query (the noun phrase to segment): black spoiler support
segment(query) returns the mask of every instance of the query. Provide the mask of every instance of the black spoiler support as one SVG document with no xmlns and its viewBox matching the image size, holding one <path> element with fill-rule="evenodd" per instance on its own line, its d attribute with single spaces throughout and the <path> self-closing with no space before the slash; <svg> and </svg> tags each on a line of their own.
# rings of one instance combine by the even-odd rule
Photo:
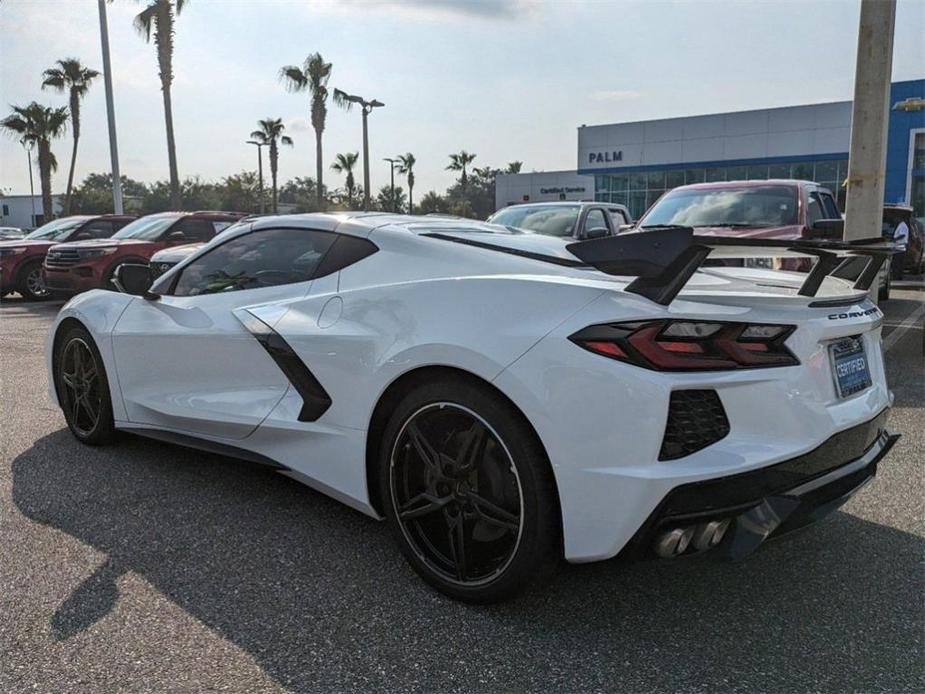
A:
<svg viewBox="0 0 925 694">
<path fill-rule="evenodd" d="M 637 277 L 625 289 L 663 305 L 669 305 L 710 254 L 728 258 L 765 257 L 792 257 L 815 258 L 815 263 L 798 291 L 801 296 L 815 296 L 827 275 L 832 275 L 854 281 L 854 289 L 865 291 L 869 289 L 885 260 L 898 251 L 890 244 L 884 244 L 880 238 L 851 243 L 803 239 L 789 240 L 703 236 L 695 235 L 693 228 L 681 227 L 644 232 L 630 232 L 619 235 L 569 244 L 566 249 L 580 260 L 606 274 Z"/>
</svg>

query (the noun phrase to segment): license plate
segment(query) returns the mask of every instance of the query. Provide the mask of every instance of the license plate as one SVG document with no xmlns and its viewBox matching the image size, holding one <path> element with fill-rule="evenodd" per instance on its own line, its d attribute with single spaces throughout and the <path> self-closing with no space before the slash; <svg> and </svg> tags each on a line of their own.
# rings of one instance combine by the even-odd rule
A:
<svg viewBox="0 0 925 694">
<path fill-rule="evenodd" d="M 858 337 L 847 337 L 832 343 L 829 347 L 837 392 L 840 398 L 845 398 L 865 390 L 872 385 L 867 358 L 862 340 Z"/>
</svg>

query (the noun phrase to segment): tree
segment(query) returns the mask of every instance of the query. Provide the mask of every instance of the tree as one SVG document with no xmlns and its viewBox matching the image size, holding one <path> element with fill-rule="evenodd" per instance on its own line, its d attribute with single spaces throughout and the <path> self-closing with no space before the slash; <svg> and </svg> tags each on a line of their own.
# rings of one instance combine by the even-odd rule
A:
<svg viewBox="0 0 925 694">
<path fill-rule="evenodd" d="M 51 173 L 57 169 L 57 161 L 51 149 L 51 141 L 65 133 L 68 117 L 67 107 L 52 108 L 33 101 L 26 107 L 13 106 L 13 113 L 0 121 L 0 127 L 24 143 L 34 145 L 37 149 L 44 220 L 49 221 L 53 216 L 51 185 Z"/>
<path fill-rule="evenodd" d="M 338 153 L 330 168 L 337 173 L 346 174 L 346 180 L 345 182 L 348 208 L 352 210 L 354 195 L 356 191 L 356 187 L 353 170 L 357 163 L 359 158 L 359 152 Z"/>
<path fill-rule="evenodd" d="M 312 212 L 320 210 L 317 202 L 318 198 L 318 187 L 314 179 L 310 177 L 297 177 L 286 182 L 280 189 L 279 198 L 280 202 L 295 205 L 296 212 Z M 322 186 L 320 199 L 324 200 L 327 191 Z"/>
<path fill-rule="evenodd" d="M 253 212 L 259 209 L 261 194 L 258 173 L 254 171 L 243 171 L 238 174 L 225 177 L 220 184 L 214 186 L 217 199 L 217 207 L 224 210 L 247 212 Z"/>
<path fill-rule="evenodd" d="M 285 129 L 281 119 L 268 118 L 257 122 L 261 129 L 251 132 L 250 137 L 261 144 L 268 146 L 272 188 L 272 207 L 274 214 L 278 213 L 277 194 L 277 180 L 278 170 L 279 144 L 293 146 L 293 140 L 288 136 L 282 134 Z"/>
<path fill-rule="evenodd" d="M 172 65 L 175 15 L 179 15 L 189 0 L 151 0 L 149 5 L 134 18 L 134 28 L 149 42 L 151 38 L 152 27 L 154 31 L 154 42 L 157 49 L 159 72 L 163 97 L 167 139 L 170 185 L 170 208 L 180 210 L 182 204 L 179 177 L 176 158 L 176 150 L 172 114 L 171 86 L 173 79 Z"/>
<path fill-rule="evenodd" d="M 459 153 L 449 155 L 451 163 L 446 168 L 446 170 L 457 171 L 461 172 L 459 182 L 465 191 L 468 182 L 467 171 L 467 166 L 473 162 L 477 155 L 469 153 L 462 149 Z"/>
<path fill-rule="evenodd" d="M 294 65 L 283 66 L 280 70 L 279 76 L 290 92 L 298 93 L 307 91 L 311 96 L 311 122 L 315 131 L 316 155 L 317 204 L 319 209 L 324 207 L 323 188 L 323 159 L 322 136 L 325 126 L 327 111 L 326 102 L 329 94 L 327 86 L 332 70 L 332 63 L 326 63 L 319 52 L 308 56 L 301 67 Z M 344 105 L 341 97 L 335 90 L 334 100 L 337 105 Z"/>
<path fill-rule="evenodd" d="M 430 191 L 424 195 L 418 206 L 419 214 L 444 213 L 448 213 L 449 209 L 449 202 L 435 191 Z"/>
<path fill-rule="evenodd" d="M 511 174 L 520 174 L 523 162 L 521 161 L 508 162 L 506 170 L 505 169 L 504 173 Z"/>
<path fill-rule="evenodd" d="M 101 74 L 97 71 L 83 66 L 77 58 L 67 58 L 56 62 L 56 67 L 48 69 L 43 72 L 42 88 L 52 88 L 59 92 L 67 91 L 69 95 L 69 106 L 72 130 L 73 146 L 67 182 L 64 210 L 64 216 L 70 215 L 73 182 L 80 131 L 80 102 L 87 92 L 93 80 Z"/>
<path fill-rule="evenodd" d="M 78 214 L 108 214 L 113 213 L 112 181 L 112 173 L 91 173 L 86 176 L 81 184 L 74 187 L 71 204 L 72 212 Z M 144 184 L 121 175 L 123 195 L 127 209 L 139 210 L 143 207 L 148 190 Z"/>
<path fill-rule="evenodd" d="M 413 170 L 416 160 L 412 153 L 409 152 L 398 157 L 399 165 L 398 172 L 406 176 L 409 188 L 408 197 L 408 214 L 414 214 L 413 201 L 413 190 L 415 179 Z"/>
<path fill-rule="evenodd" d="M 377 207 L 379 210 L 400 213 L 404 210 L 406 197 L 401 186 L 394 187 L 394 198 L 392 193 L 393 189 L 391 185 L 386 185 L 381 188 L 377 197 Z"/>
</svg>

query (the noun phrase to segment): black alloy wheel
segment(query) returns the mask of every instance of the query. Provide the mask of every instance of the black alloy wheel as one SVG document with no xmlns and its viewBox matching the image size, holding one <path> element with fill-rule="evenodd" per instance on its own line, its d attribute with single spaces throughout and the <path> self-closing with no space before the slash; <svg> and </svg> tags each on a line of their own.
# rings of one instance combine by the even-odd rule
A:
<svg viewBox="0 0 925 694">
<path fill-rule="evenodd" d="M 491 602 L 508 597 L 546 567 L 557 546 L 557 511 L 550 468 L 534 436 L 512 411 L 495 396 L 481 391 L 466 397 L 473 385 L 458 383 L 450 392 L 464 397 L 442 398 L 408 397 L 393 415 L 388 443 L 383 489 L 390 523 L 408 560 L 423 578 L 446 594 L 470 602 Z"/>
<path fill-rule="evenodd" d="M 55 382 L 60 405 L 69 428 L 76 438 L 82 442 L 94 445 L 107 442 L 113 435 L 114 427 L 109 388 L 101 357 L 90 335 L 81 328 L 75 328 L 66 337 L 56 354 Z"/>
</svg>

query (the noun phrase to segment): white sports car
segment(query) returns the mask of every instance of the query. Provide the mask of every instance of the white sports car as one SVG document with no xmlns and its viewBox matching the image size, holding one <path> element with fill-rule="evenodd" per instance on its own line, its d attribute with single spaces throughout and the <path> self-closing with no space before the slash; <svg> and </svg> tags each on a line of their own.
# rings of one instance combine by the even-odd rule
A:
<svg viewBox="0 0 925 694">
<path fill-rule="evenodd" d="M 106 444 L 120 430 L 264 463 L 390 525 L 407 560 L 431 585 L 458 599 L 483 603 L 508 597 L 562 556 L 573 563 L 607 559 L 623 551 L 665 558 L 704 552 L 735 558 L 828 513 L 869 480 L 896 438 L 884 429 L 891 398 L 885 379 L 880 342 L 881 313 L 865 294 L 888 250 L 826 242 L 779 242 L 697 237 L 684 227 L 577 242 L 467 220 L 353 213 L 263 217 L 215 239 L 151 283 L 149 267 L 124 265 L 117 274 L 122 293 L 95 290 L 75 297 L 61 311 L 46 343 L 50 389 L 75 437 L 84 444 Z M 702 265 L 707 256 L 808 255 L 818 259 L 810 274 Z M 846 271 L 843 255 L 861 256 L 863 271 Z"/>
</svg>

